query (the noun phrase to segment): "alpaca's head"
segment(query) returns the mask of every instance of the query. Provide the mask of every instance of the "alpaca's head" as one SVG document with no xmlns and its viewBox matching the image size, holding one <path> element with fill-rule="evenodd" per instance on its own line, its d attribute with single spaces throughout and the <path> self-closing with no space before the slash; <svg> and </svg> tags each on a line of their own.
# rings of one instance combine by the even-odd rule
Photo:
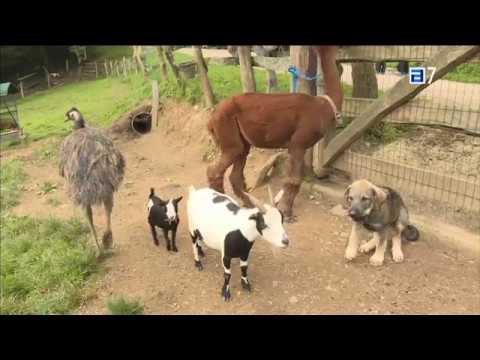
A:
<svg viewBox="0 0 480 360">
<path fill-rule="evenodd" d="M 74 122 L 74 128 L 80 128 L 85 127 L 85 122 L 83 116 L 77 108 L 73 107 L 66 113 L 66 118 L 65 122 L 70 120 Z"/>
</svg>

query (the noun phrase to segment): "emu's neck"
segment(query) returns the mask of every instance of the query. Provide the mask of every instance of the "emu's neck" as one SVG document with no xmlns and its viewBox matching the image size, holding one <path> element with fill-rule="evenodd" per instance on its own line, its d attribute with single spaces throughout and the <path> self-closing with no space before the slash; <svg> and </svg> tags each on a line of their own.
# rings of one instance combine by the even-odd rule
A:
<svg viewBox="0 0 480 360">
<path fill-rule="evenodd" d="M 326 95 L 328 95 L 336 105 L 338 111 L 341 111 L 343 99 L 343 95 L 340 78 L 336 62 L 336 58 L 338 47 L 336 46 L 316 46 L 315 49 L 321 60 L 321 65 L 324 79 L 325 91 Z"/>
<path fill-rule="evenodd" d="M 80 119 L 74 121 L 74 128 L 73 126 L 74 130 L 75 130 L 83 128 L 87 127 L 86 126 L 85 121 L 82 116 Z"/>
</svg>

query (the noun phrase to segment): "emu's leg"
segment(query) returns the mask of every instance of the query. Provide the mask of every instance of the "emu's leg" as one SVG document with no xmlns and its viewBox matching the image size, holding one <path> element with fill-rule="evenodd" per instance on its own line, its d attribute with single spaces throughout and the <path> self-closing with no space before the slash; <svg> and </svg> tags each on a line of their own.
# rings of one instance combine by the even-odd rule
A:
<svg viewBox="0 0 480 360">
<path fill-rule="evenodd" d="M 107 199 L 104 203 L 105 215 L 106 220 L 107 228 L 103 235 L 102 242 L 104 248 L 107 249 L 112 247 L 113 243 L 113 238 L 111 228 L 111 215 L 113 207 L 113 194 L 111 197 Z"/>
<path fill-rule="evenodd" d="M 287 222 L 294 222 L 293 212 L 292 210 L 294 201 L 299 191 L 302 182 L 305 150 L 305 148 L 295 147 L 289 148 L 290 162 L 290 168 L 289 175 L 284 185 L 284 194 L 280 203 L 279 208 L 285 216 Z"/>
<path fill-rule="evenodd" d="M 233 167 L 229 179 L 233 190 L 236 196 L 240 198 L 243 202 L 246 207 L 252 207 L 254 206 L 250 199 L 245 195 L 246 189 L 244 170 L 246 164 L 247 158 L 250 148 L 249 146 L 244 154 L 238 157 L 233 164 Z"/>
<path fill-rule="evenodd" d="M 207 171 L 207 176 L 209 184 L 209 187 L 219 192 L 224 193 L 224 175 L 229 166 L 233 163 L 235 157 L 231 155 L 223 153 L 221 157 L 218 162 L 212 165 L 208 166 Z"/>
<path fill-rule="evenodd" d="M 223 255 L 224 276 L 224 284 L 222 288 L 222 292 L 221 294 L 224 298 L 225 301 L 229 301 L 231 298 L 230 288 L 229 284 L 231 276 L 231 272 L 230 268 L 231 264 L 231 258 L 224 256 Z"/>
<path fill-rule="evenodd" d="M 100 245 L 98 241 L 97 235 L 93 222 L 93 217 L 92 210 L 91 206 L 87 206 L 85 209 L 85 213 L 89 224 L 90 229 L 93 235 L 98 248 L 100 252 L 102 251 Z"/>
<path fill-rule="evenodd" d="M 243 289 L 248 290 L 246 291 L 251 292 L 251 285 L 249 281 L 247 276 L 248 262 L 248 256 L 244 258 L 241 258 L 240 260 L 241 278 L 241 282 Z"/>
</svg>

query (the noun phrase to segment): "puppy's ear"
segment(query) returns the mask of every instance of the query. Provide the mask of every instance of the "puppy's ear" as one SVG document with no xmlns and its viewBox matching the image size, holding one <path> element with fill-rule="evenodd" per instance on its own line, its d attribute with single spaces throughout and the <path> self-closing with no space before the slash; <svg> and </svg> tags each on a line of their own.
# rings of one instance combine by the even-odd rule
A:
<svg viewBox="0 0 480 360">
<path fill-rule="evenodd" d="M 347 187 L 344 193 L 344 201 L 342 205 L 343 209 L 348 209 L 348 198 L 350 193 L 351 187 L 351 185 Z"/>
<path fill-rule="evenodd" d="M 387 196 L 386 192 L 382 189 L 378 187 L 373 187 L 369 189 L 369 190 L 375 202 L 379 205 L 381 205 L 386 200 Z"/>
</svg>

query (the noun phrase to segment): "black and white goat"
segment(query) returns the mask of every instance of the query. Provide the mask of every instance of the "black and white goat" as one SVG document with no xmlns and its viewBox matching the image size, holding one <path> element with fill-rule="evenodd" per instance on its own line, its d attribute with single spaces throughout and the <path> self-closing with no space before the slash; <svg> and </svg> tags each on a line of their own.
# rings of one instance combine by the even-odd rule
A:
<svg viewBox="0 0 480 360">
<path fill-rule="evenodd" d="M 158 196 L 155 195 L 153 187 L 151 190 L 147 204 L 148 214 L 148 221 L 151 228 L 153 239 L 155 245 L 159 247 L 159 243 L 155 227 L 162 228 L 166 242 L 166 246 L 168 251 L 172 250 L 177 253 L 176 242 L 175 244 L 177 228 L 180 221 L 178 214 L 178 203 L 182 200 L 183 196 L 165 201 L 161 200 Z M 168 236 L 168 231 L 172 231 L 172 237 L 171 246 Z"/>
<path fill-rule="evenodd" d="M 256 207 L 252 208 L 242 208 L 231 197 L 208 188 L 196 189 L 190 185 L 187 206 L 189 230 L 193 243 L 195 266 L 200 270 L 204 269 L 199 258 L 199 254 L 203 256 L 201 245 L 205 244 L 208 247 L 221 251 L 224 270 L 224 284 L 222 288 L 222 295 L 227 302 L 231 297 L 229 284 L 231 275 L 230 267 L 232 258 L 240 258 L 241 278 L 242 287 L 250 292 L 251 286 L 247 276 L 248 258 L 254 242 L 257 238 L 262 237 L 276 247 L 285 248 L 290 244 L 283 226 L 283 215 L 276 207 L 284 192 L 280 191 L 274 201 L 270 188 L 268 189 L 272 205 L 264 204 L 249 194 L 247 195 Z"/>
</svg>

